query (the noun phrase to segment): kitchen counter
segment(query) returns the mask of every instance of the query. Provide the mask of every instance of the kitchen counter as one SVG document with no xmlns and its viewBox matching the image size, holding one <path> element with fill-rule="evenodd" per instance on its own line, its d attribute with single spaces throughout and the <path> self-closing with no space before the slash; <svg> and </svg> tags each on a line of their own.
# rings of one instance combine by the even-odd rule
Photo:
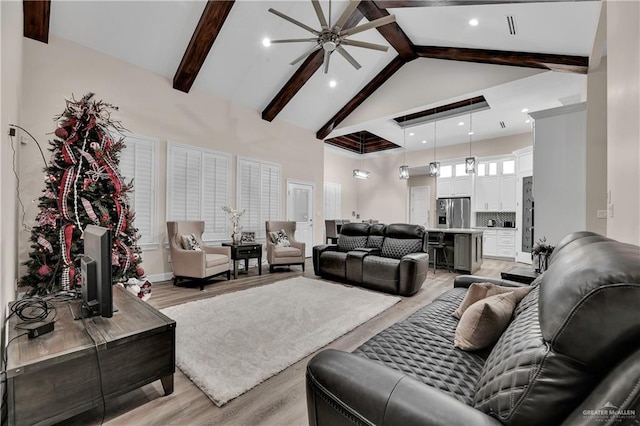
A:
<svg viewBox="0 0 640 426">
<path fill-rule="evenodd" d="M 444 242 L 446 246 L 447 253 L 447 258 L 453 261 L 451 267 L 455 270 L 472 274 L 476 272 L 481 268 L 483 261 L 483 229 L 457 228 L 446 229 L 436 228 L 426 228 L 430 241 L 437 241 L 440 233 L 444 233 Z M 441 263 L 439 258 L 438 264 Z"/>
<path fill-rule="evenodd" d="M 441 232 L 447 234 L 472 234 L 482 232 L 482 228 L 451 228 L 447 229 L 443 228 L 425 228 L 426 231 L 431 234 L 436 233 L 436 234 Z"/>
</svg>

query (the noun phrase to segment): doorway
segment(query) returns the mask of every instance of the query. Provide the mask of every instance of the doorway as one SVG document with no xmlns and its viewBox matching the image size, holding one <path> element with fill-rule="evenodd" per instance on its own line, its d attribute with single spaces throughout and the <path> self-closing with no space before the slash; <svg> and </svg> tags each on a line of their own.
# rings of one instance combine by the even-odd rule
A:
<svg viewBox="0 0 640 426">
<path fill-rule="evenodd" d="M 421 186 L 419 187 L 410 187 L 410 216 L 409 220 L 411 224 L 421 225 L 426 228 L 429 228 L 431 214 L 430 210 L 431 206 L 430 197 L 430 186 Z"/>
<path fill-rule="evenodd" d="M 301 242 L 305 242 L 305 257 L 309 257 L 312 255 L 313 239 L 313 214 L 314 184 L 301 182 L 287 181 L 287 220 L 296 221 L 296 232 L 294 236 L 295 240 Z"/>
</svg>

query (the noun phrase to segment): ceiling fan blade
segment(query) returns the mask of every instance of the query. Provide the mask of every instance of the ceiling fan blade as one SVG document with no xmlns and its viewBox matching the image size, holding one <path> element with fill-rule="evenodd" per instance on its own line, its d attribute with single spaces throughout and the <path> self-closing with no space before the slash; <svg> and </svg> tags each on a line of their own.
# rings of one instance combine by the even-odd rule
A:
<svg viewBox="0 0 640 426">
<path fill-rule="evenodd" d="M 310 27 L 305 24 L 290 17 L 272 8 L 269 8 L 268 11 L 304 29 L 316 35 L 320 35 L 320 32 Z"/>
<path fill-rule="evenodd" d="M 351 63 L 352 66 L 356 69 L 360 69 L 361 65 L 343 48 L 341 46 L 337 46 L 336 49 L 347 61 Z"/>
<path fill-rule="evenodd" d="M 318 0 L 311 0 L 312 3 L 319 21 L 321 26 L 323 30 L 329 30 L 328 25 L 325 17 L 321 7 Z"/>
<path fill-rule="evenodd" d="M 286 39 L 274 40 L 270 40 L 271 45 L 272 44 L 282 43 L 299 42 L 316 42 L 319 40 L 316 38 L 307 38 L 303 39 Z"/>
<path fill-rule="evenodd" d="M 348 40 L 346 39 L 341 41 L 341 44 L 370 49 L 382 51 L 387 51 L 389 47 L 384 45 L 377 44 L 360 41 L 354 40 Z"/>
<path fill-rule="evenodd" d="M 325 50 L 324 53 L 324 61 L 323 59 L 324 68 L 323 73 L 326 74 L 328 73 L 330 58 L 332 52 L 327 50 Z"/>
<path fill-rule="evenodd" d="M 345 37 L 362 32 L 372 28 L 374 28 L 394 22 L 395 22 L 395 15 L 389 15 L 382 18 L 377 19 L 353 28 L 347 29 L 340 32 L 341 37 Z"/>
<path fill-rule="evenodd" d="M 317 45 L 307 51 L 290 63 L 290 65 L 294 65 L 304 59 L 309 55 L 317 50 L 321 48 L 321 46 L 319 45 Z"/>
<path fill-rule="evenodd" d="M 340 31 L 346 22 L 353 13 L 358 6 L 360 2 L 360 0 L 351 0 L 345 10 L 336 23 L 335 26 L 338 32 Z"/>
</svg>

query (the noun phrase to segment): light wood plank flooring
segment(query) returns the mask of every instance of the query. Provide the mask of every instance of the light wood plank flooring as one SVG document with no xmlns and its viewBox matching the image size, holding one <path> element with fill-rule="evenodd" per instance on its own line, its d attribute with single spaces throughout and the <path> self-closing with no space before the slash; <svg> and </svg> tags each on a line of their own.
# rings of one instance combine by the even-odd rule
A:
<svg viewBox="0 0 640 426">
<path fill-rule="evenodd" d="M 208 399 L 180 370 L 176 368 L 174 393 L 165 397 L 159 381 L 108 401 L 103 423 L 110 425 L 307 425 L 304 372 L 306 365 L 313 353 L 220 408 Z M 404 298 L 391 308 L 324 347 L 351 351 L 385 328 L 405 318 L 443 292 L 452 287 L 455 274 L 440 270 L 435 275 L 431 268 L 426 282 L 418 293 L 412 297 Z M 215 279 L 200 292 L 198 287 L 174 287 L 171 282 L 153 284 L 150 304 L 160 309 L 170 306 L 272 283 L 284 279 L 302 275 L 300 268 L 294 266 L 290 270 L 280 269 L 271 274 L 268 268 L 263 267 L 263 276 L 258 276 L 257 267 L 249 268 L 248 273 L 239 275 L 237 280 Z M 489 259 L 485 259 L 483 266 L 477 275 L 499 277 L 501 272 L 515 266 L 513 262 Z M 102 408 L 98 408 L 68 420 L 62 424 L 75 425 L 96 425 L 102 421 Z M 305 276 L 315 279 L 311 259 L 307 260 Z"/>
</svg>

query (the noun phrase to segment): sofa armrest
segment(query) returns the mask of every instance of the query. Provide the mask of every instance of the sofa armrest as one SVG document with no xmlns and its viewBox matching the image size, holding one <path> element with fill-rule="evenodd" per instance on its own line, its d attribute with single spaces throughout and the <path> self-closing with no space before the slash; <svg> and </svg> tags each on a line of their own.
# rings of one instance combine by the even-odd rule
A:
<svg viewBox="0 0 640 426">
<path fill-rule="evenodd" d="M 525 284 L 512 281 L 503 279 L 478 276 L 470 275 L 459 275 L 454 280 L 454 288 L 467 288 L 473 283 L 489 282 L 498 285 L 510 287 L 525 287 L 529 285 Z"/>
<path fill-rule="evenodd" d="M 426 279 L 429 265 L 429 255 L 426 253 L 419 252 L 417 253 L 411 253 L 402 257 L 399 267 L 399 283 L 398 294 L 405 296 L 410 296 L 416 293 L 421 287 Z"/>
<path fill-rule="evenodd" d="M 464 425 L 477 425 L 496 426 L 502 424 L 495 419 L 471 407 L 436 389 L 423 384 L 397 371 L 375 362 L 349 353 L 330 349 L 321 352 L 312 358 L 307 367 L 307 406 L 310 425 L 351 425 L 355 424 L 398 425 L 413 424 L 443 426 Z"/>
<path fill-rule="evenodd" d="M 318 245 L 313 247 L 312 260 L 313 260 L 314 272 L 315 275 L 320 276 L 320 256 L 323 252 L 328 251 L 338 251 L 337 245 L 329 244 L 322 245 Z"/>
</svg>

